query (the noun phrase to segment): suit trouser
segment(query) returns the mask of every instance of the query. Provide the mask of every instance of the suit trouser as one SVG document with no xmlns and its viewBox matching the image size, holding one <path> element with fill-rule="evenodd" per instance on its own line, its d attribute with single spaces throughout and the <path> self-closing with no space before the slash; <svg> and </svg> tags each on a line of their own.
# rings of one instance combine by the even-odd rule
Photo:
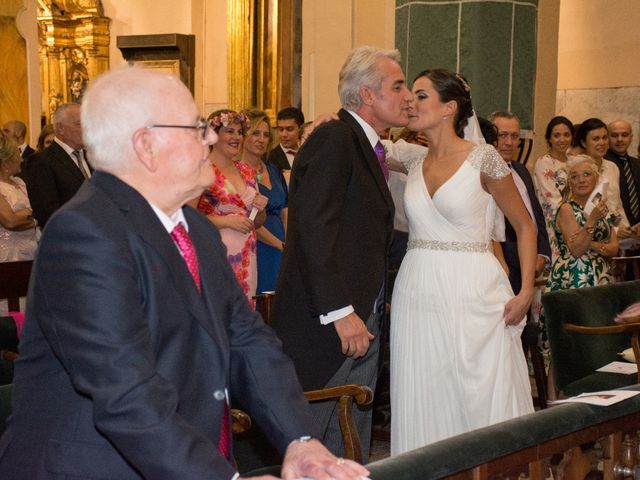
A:
<svg viewBox="0 0 640 480">
<path fill-rule="evenodd" d="M 355 360 L 350 357 L 346 357 L 345 361 L 325 386 L 330 387 L 345 384 L 360 384 L 368 386 L 374 391 L 377 379 L 380 342 L 380 326 L 384 311 L 371 313 L 366 323 L 367 329 L 376 337 L 372 341 L 365 356 Z M 310 403 L 316 424 L 316 431 L 326 447 L 336 455 L 344 456 L 344 447 L 339 424 L 337 401 Z M 354 419 L 361 443 L 363 463 L 367 463 L 369 455 L 371 437 L 372 415 L 372 409 L 370 405 L 361 410 L 357 407 L 353 408 Z"/>
</svg>

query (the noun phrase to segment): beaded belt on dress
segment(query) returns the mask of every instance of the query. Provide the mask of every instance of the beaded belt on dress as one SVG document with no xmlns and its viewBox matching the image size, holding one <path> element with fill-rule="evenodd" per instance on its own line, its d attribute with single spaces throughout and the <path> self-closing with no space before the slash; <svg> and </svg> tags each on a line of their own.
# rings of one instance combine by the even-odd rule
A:
<svg viewBox="0 0 640 480">
<path fill-rule="evenodd" d="M 489 250 L 488 244 L 483 242 L 467 242 L 447 241 L 431 240 L 417 239 L 415 240 L 410 240 L 407 245 L 407 250 L 418 248 L 432 250 L 453 251 L 476 252 L 485 252 Z"/>
</svg>

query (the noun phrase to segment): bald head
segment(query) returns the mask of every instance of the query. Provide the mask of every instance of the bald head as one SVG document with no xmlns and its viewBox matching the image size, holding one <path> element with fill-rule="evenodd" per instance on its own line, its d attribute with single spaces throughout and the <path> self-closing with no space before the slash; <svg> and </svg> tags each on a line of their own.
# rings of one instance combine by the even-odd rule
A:
<svg viewBox="0 0 640 480">
<path fill-rule="evenodd" d="M 88 155 L 94 168 L 114 173 L 127 168 L 127 164 L 135 157 L 132 139 L 134 132 L 144 126 L 161 123 L 160 117 L 166 106 L 178 96 L 181 101 L 193 104 L 193 100 L 189 91 L 176 77 L 157 73 L 147 69 L 126 67 L 108 72 L 94 80 L 85 93 L 82 104 L 82 121 Z"/>
<path fill-rule="evenodd" d="M 23 122 L 16 120 L 11 120 L 5 124 L 2 128 L 3 133 L 16 142 L 17 145 L 21 145 L 25 142 L 27 128 Z"/>
<path fill-rule="evenodd" d="M 630 144 L 633 139 L 632 129 L 630 123 L 624 120 L 617 120 L 612 122 L 608 125 L 609 137 L 609 147 L 617 154 L 622 156 L 626 155 Z"/>
<path fill-rule="evenodd" d="M 188 200 L 198 195 L 213 182 L 213 172 L 208 161 L 209 146 L 218 138 L 211 128 L 202 131 L 199 111 L 189 90 L 176 77 L 139 68 L 128 67 L 112 71 L 94 80 L 84 95 L 82 105 L 82 119 L 86 144 L 91 162 L 95 169 L 109 172 L 135 189 L 150 202 L 170 215 Z"/>
</svg>

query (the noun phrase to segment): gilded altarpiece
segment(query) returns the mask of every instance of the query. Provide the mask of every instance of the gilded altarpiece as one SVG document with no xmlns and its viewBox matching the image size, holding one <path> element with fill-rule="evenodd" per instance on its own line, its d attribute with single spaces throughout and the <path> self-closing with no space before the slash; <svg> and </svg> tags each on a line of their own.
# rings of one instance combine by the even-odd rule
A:
<svg viewBox="0 0 640 480">
<path fill-rule="evenodd" d="M 300 95 L 301 7 L 301 0 L 228 0 L 228 23 L 227 27 L 228 63 L 228 103 L 230 108 L 238 110 L 244 108 L 254 106 L 263 110 L 273 119 L 279 109 L 289 106 L 300 106 Z"/>
<path fill-rule="evenodd" d="M 60 103 L 80 101 L 89 81 L 109 69 L 109 31 L 110 19 L 104 16 L 101 0 L 38 0 L 38 20 L 40 65 L 43 90 L 43 100 L 42 111 L 46 121 L 50 121 L 52 114 Z"/>
</svg>

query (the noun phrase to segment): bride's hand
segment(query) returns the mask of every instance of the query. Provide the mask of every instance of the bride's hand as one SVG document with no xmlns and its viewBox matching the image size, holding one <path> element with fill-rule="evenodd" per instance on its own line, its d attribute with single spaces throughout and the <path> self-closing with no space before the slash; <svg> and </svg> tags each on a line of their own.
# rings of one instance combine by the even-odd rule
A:
<svg viewBox="0 0 640 480">
<path fill-rule="evenodd" d="M 532 294 L 529 294 L 522 292 L 515 296 L 506 303 L 503 316 L 506 325 L 517 325 L 525 318 L 530 307 L 532 299 Z"/>
</svg>

